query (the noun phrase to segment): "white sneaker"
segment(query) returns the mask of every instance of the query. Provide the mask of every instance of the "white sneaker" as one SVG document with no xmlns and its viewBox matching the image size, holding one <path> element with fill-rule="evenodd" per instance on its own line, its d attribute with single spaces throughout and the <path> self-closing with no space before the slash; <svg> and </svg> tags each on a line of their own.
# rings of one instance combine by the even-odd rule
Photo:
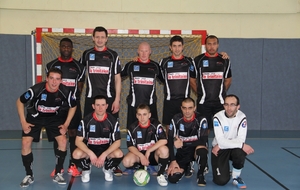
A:
<svg viewBox="0 0 300 190">
<path fill-rule="evenodd" d="M 86 183 L 90 181 L 90 176 L 91 170 L 83 170 L 81 175 L 81 179 L 83 183 Z"/>
<path fill-rule="evenodd" d="M 66 180 L 63 178 L 63 174 L 59 173 L 58 173 L 54 176 L 53 181 L 61 185 L 63 185 L 67 184 Z"/>
<path fill-rule="evenodd" d="M 105 170 L 104 166 L 102 169 L 105 175 L 105 180 L 108 181 L 113 181 L 113 173 L 112 169 Z"/>
<path fill-rule="evenodd" d="M 157 177 L 157 181 L 160 186 L 167 186 L 168 184 L 168 183 L 163 174 L 162 174 L 158 176 Z"/>
</svg>

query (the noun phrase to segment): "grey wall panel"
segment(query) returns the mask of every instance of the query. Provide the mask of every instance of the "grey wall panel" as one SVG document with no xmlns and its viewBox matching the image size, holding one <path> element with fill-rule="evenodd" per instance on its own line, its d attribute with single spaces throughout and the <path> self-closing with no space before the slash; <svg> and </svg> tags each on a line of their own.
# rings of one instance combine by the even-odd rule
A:
<svg viewBox="0 0 300 190">
<path fill-rule="evenodd" d="M 247 118 L 248 126 L 250 130 L 261 130 L 261 106 L 262 73 L 262 63 L 263 41 L 262 39 L 220 39 L 219 51 L 222 52 L 222 51 L 227 52 L 230 57 L 232 72 L 232 84 L 227 94 L 236 94 L 240 98 L 241 104 L 241 110 L 246 114 Z"/>
<path fill-rule="evenodd" d="M 31 81 L 27 81 L 31 78 L 31 69 L 31 49 L 30 40 L 30 36 L 18 35 L 0 35 L 0 46 L 1 68 L 0 72 L 1 76 L 1 80 L 0 84 L 1 90 L 0 92 L 1 96 L 0 103 L 1 107 L 0 122 L 1 120 L 0 130 L 17 130 L 21 129 L 21 127 L 17 113 L 16 107 L 15 103 L 17 99 L 28 87 Z"/>
<path fill-rule="evenodd" d="M 274 39 L 264 40 L 263 65 L 263 71 L 262 102 L 262 129 L 269 130 L 300 130 L 300 126 L 298 125 L 300 116 L 300 77 L 299 73 L 300 69 L 300 39 L 294 39 L 280 40 Z"/>
</svg>

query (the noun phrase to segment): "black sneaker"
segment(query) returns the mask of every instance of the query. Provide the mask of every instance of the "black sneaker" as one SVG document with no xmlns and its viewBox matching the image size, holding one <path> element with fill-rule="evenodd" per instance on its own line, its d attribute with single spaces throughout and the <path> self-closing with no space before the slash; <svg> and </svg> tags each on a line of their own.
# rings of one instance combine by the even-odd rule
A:
<svg viewBox="0 0 300 190">
<path fill-rule="evenodd" d="M 188 178 L 192 177 L 192 176 L 194 172 L 194 167 L 193 169 L 194 163 L 193 161 L 188 164 L 190 165 L 188 165 L 186 170 L 185 171 L 185 177 Z"/>
<path fill-rule="evenodd" d="M 27 187 L 34 182 L 34 177 L 30 175 L 29 175 L 25 176 L 25 177 L 20 184 L 20 187 Z"/>
<path fill-rule="evenodd" d="M 198 176 L 198 180 L 197 181 L 198 186 L 203 186 L 201 187 L 206 186 L 206 181 L 204 175 L 203 176 L 202 174 Z"/>
</svg>

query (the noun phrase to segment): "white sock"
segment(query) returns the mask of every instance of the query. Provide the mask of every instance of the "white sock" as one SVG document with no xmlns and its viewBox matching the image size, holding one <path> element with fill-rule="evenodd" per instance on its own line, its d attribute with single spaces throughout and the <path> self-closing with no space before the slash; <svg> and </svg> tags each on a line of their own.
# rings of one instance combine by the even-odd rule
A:
<svg viewBox="0 0 300 190">
<path fill-rule="evenodd" d="M 239 177 L 241 173 L 242 169 L 237 169 L 233 168 L 232 173 L 232 179 Z"/>
</svg>

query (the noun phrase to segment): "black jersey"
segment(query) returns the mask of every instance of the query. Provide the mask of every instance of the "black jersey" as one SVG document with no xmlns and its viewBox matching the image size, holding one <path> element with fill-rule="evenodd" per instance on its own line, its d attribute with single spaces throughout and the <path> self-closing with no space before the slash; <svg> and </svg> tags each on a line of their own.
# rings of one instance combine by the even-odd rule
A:
<svg viewBox="0 0 300 190">
<path fill-rule="evenodd" d="M 130 90 L 129 94 L 127 98 L 127 102 L 133 107 L 135 107 L 142 103 L 146 104 L 151 105 L 156 102 L 157 99 L 156 94 L 156 80 L 157 78 L 161 80 L 162 80 L 162 78 L 158 63 L 155 62 L 151 60 L 150 59 L 148 63 L 143 63 L 139 61 L 136 62 L 132 61 L 127 63 L 123 69 L 120 76 L 124 77 L 129 76 L 130 78 Z"/>
<path fill-rule="evenodd" d="M 48 91 L 46 86 L 46 82 L 41 82 L 29 88 L 25 93 L 20 96 L 20 100 L 23 104 L 28 103 L 27 106 L 27 115 L 34 118 L 49 117 L 58 115 L 64 111 L 66 111 L 65 107 L 75 107 L 76 105 L 76 101 L 72 96 L 73 92 L 68 89 L 65 85 L 61 84 L 56 92 L 50 92 Z"/>
<path fill-rule="evenodd" d="M 199 104 L 203 104 L 204 102 L 219 103 L 224 104 L 224 98 L 226 94 L 224 84 L 224 79 L 232 77 L 231 72 L 230 63 L 229 59 L 223 59 L 219 53 L 214 57 L 210 57 L 205 54 L 201 54 L 194 59 L 197 73 L 198 87 L 197 89 Z"/>
<path fill-rule="evenodd" d="M 120 132 L 119 124 L 115 117 L 110 114 L 111 113 L 106 113 L 106 114 L 102 120 L 98 120 L 94 112 L 89 114 L 88 114 L 81 122 L 78 128 L 77 135 L 84 138 L 85 142 L 87 142 L 87 146 L 93 149 L 106 149 L 114 142 L 121 139 Z"/>
<path fill-rule="evenodd" d="M 172 118 L 171 123 L 169 127 L 168 138 L 168 146 L 170 153 L 170 157 L 171 161 L 175 160 L 174 151 L 174 139 L 177 135 L 183 142 L 183 148 L 188 146 L 192 146 L 195 147 L 200 145 L 205 146 L 208 138 L 208 126 L 207 121 L 202 115 L 201 117 L 199 113 L 195 113 L 192 119 L 190 120 L 185 120 L 182 113 L 178 113 Z"/>
<path fill-rule="evenodd" d="M 74 98 L 75 96 L 78 101 L 80 98 L 80 93 L 78 89 L 78 82 L 84 82 L 84 66 L 81 64 L 76 60 L 72 58 L 71 58 L 68 60 L 64 60 L 60 57 L 52 61 L 47 64 L 45 69 L 47 74 L 49 70 L 49 69 L 54 67 L 59 69 L 62 70 L 63 73 L 62 78 L 62 83 L 66 86 L 74 93 Z"/>
<path fill-rule="evenodd" d="M 180 59 L 176 59 L 172 56 L 165 58 L 160 61 L 160 66 L 165 85 L 164 86 L 164 90 L 165 98 L 166 100 L 183 99 L 189 97 L 190 91 L 190 86 L 189 81 L 190 77 L 191 77 L 195 78 L 196 76 L 195 67 L 193 59 L 189 57 L 182 56 L 182 58 Z"/>
<path fill-rule="evenodd" d="M 140 126 L 138 121 L 135 122 L 129 126 L 127 133 L 127 147 L 133 146 L 137 148 L 140 152 L 145 152 L 159 140 L 164 139 L 166 139 L 166 135 L 164 130 L 162 126 L 159 122 L 159 121 L 153 118 L 150 118 L 148 127 L 142 127 Z"/>
<path fill-rule="evenodd" d="M 121 67 L 119 58 L 118 54 L 114 51 L 106 47 L 103 51 L 97 51 L 94 47 L 85 51 L 84 52 L 80 60 L 80 61 L 86 68 L 88 74 L 87 79 L 86 97 L 91 98 L 97 95 L 103 95 L 109 98 L 114 98 L 116 94 L 115 89 L 115 76 L 121 72 Z"/>
</svg>

